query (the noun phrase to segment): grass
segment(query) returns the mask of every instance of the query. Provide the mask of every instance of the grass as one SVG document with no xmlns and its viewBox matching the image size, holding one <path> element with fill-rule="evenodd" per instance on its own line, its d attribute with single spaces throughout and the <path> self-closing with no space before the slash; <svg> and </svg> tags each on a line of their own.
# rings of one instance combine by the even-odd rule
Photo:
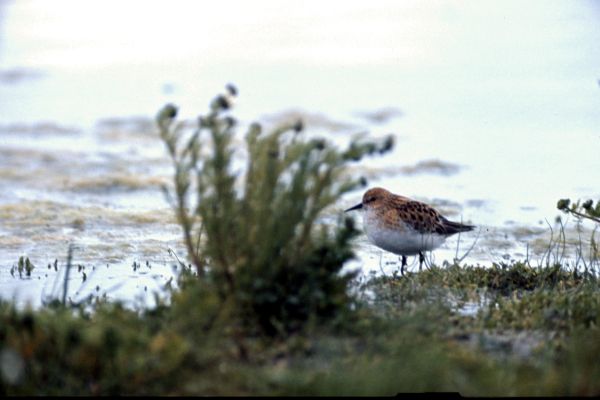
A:
<svg viewBox="0 0 600 400">
<path fill-rule="evenodd" d="M 234 320 L 224 318 L 217 295 L 186 271 L 180 277 L 179 289 L 173 290 L 170 301 L 162 300 L 154 309 L 132 310 L 119 304 L 98 300 L 91 307 L 57 302 L 37 310 L 19 309 L 7 302 L 0 303 L 0 393 L 7 395 L 48 395 L 69 394 L 92 395 L 128 394 L 199 395 L 392 395 L 400 392 L 449 391 L 469 395 L 600 395 L 600 370 L 597 361 L 600 350 L 600 289 L 597 277 L 581 277 L 558 266 L 538 268 L 515 263 L 510 265 L 433 267 L 429 270 L 400 277 L 373 278 L 361 284 L 353 301 L 353 311 L 334 324 L 313 324 L 303 331 L 283 337 L 248 334 L 245 339 L 246 355 L 240 355 L 235 336 L 239 331 Z M 480 306 L 477 313 L 466 315 L 459 312 L 460 302 L 477 300 Z"/>
</svg>

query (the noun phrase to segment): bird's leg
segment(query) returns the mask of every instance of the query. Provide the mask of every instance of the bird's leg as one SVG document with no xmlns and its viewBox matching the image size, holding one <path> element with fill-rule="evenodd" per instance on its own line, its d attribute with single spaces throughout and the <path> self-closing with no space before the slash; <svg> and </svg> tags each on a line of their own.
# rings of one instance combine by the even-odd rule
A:
<svg viewBox="0 0 600 400">
<path fill-rule="evenodd" d="M 402 260 L 401 269 L 401 274 L 403 277 L 404 273 L 404 267 L 407 266 L 407 260 L 406 256 L 402 255 L 401 260 Z"/>
<path fill-rule="evenodd" d="M 422 265 L 425 259 L 423 253 L 421 252 L 419 252 L 419 271 L 420 273 L 422 269 Z"/>
</svg>

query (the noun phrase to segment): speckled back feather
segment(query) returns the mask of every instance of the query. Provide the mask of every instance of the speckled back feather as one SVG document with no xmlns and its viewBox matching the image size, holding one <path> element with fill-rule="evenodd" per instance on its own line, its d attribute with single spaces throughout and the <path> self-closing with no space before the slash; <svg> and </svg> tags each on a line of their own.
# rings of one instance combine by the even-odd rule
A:
<svg viewBox="0 0 600 400">
<path fill-rule="evenodd" d="M 401 221 L 421 233 L 435 233 L 446 236 L 452 235 L 461 232 L 465 232 L 474 229 L 474 226 L 451 221 L 442 216 L 439 212 L 427 204 L 394 194 L 382 188 L 374 188 L 367 191 L 363 197 L 363 204 L 374 204 L 377 210 L 376 212 L 381 215 L 383 221 L 397 226 Z"/>
</svg>

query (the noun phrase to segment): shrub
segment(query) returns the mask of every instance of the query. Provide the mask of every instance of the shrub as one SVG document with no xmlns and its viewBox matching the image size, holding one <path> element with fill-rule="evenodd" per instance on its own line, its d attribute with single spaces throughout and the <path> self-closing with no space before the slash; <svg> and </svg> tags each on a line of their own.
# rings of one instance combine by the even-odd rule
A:
<svg viewBox="0 0 600 400">
<path fill-rule="evenodd" d="M 340 150 L 325 139 L 304 137 L 302 122 L 280 126 L 265 134 L 258 123 L 251 124 L 245 136 L 245 156 L 248 162 L 242 175 L 233 169 L 235 131 L 238 122 L 228 114 L 236 89 L 229 85 L 226 94 L 218 96 L 211 102 L 209 114 L 199 117 L 197 130 L 185 137 L 184 124 L 175 122 L 177 110 L 173 105 L 166 105 L 157 116 L 158 127 L 175 166 L 173 205 L 180 223 L 190 259 L 200 278 L 213 285 L 221 300 L 245 328 L 255 328 L 269 335 L 297 331 L 310 319 L 330 319 L 347 309 L 350 302 L 346 287 L 353 274 L 340 272 L 344 263 L 354 256 L 349 243 L 357 233 L 351 219 L 336 218 L 333 223 L 323 224 L 323 211 L 334 204 L 341 196 L 365 183 L 363 179 L 351 179 L 344 170 L 348 164 L 370 154 L 387 152 L 393 145 L 391 136 L 379 143 L 354 139 L 345 150 Z"/>
</svg>

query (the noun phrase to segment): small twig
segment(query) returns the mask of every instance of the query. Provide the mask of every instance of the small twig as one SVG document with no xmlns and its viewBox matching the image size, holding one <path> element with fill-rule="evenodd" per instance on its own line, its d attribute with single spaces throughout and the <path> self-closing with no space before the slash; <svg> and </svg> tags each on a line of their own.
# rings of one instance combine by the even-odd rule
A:
<svg viewBox="0 0 600 400">
<path fill-rule="evenodd" d="M 198 231 L 198 237 L 196 245 L 196 256 L 199 260 L 200 256 L 200 242 L 202 234 L 203 224 L 203 222 L 201 222 Z"/>
<path fill-rule="evenodd" d="M 65 276 L 63 284 L 63 291 L 62 302 L 63 306 L 66 305 L 66 301 L 68 289 L 68 282 L 70 270 L 72 266 L 72 263 L 73 243 L 69 244 L 67 260 Z"/>
<path fill-rule="evenodd" d="M 429 270 L 430 270 L 433 265 L 435 261 L 433 252 L 429 252 L 429 258 L 427 254 L 427 252 L 424 256 L 424 264 L 426 269 Z"/>
<path fill-rule="evenodd" d="M 543 265 L 544 258 L 546 258 L 546 266 L 549 266 L 551 253 L 552 253 L 553 241 L 554 236 L 554 232 L 551 225 L 548 221 L 549 220 L 545 219 L 546 222 L 549 227 L 551 235 L 548 246 L 548 250 L 546 251 L 542 257 L 541 264 Z"/>
<path fill-rule="evenodd" d="M 474 241 L 471 246 L 461 258 L 455 257 L 454 262 L 457 264 L 461 263 L 470 253 L 473 249 L 478 240 L 479 236 L 480 238 L 482 228 L 480 228 Z M 458 248 L 457 246 L 457 251 L 456 256 L 458 256 Z M 459 234 L 459 239 L 460 237 L 460 232 Z"/>
<path fill-rule="evenodd" d="M 563 210 L 563 211 L 574 214 L 575 215 L 580 217 L 589 219 L 595 222 L 600 223 L 600 218 L 596 218 L 596 217 L 585 214 L 582 213 L 575 210 L 569 209 L 567 208 Z"/>
<path fill-rule="evenodd" d="M 560 253 L 560 257 L 558 257 L 559 252 L 559 248 L 557 246 L 557 262 L 562 265 L 565 256 L 566 248 L 566 235 L 564 225 L 562 221 L 562 219 L 559 220 L 560 227 L 559 238 L 562 237 L 562 250 Z M 560 241 L 559 244 L 560 246 Z"/>
<path fill-rule="evenodd" d="M 597 264 L 598 258 L 597 256 L 598 252 L 598 247 L 595 238 L 598 227 L 595 227 L 591 234 L 590 238 L 589 251 L 589 269 L 595 273 L 596 268 L 595 264 Z"/>
<path fill-rule="evenodd" d="M 168 248 L 168 253 L 176 258 L 177 262 L 184 268 L 186 268 L 186 266 L 179 258 L 175 252 L 175 251 L 170 248 Z"/>
<path fill-rule="evenodd" d="M 380 252 L 379 263 L 379 267 L 383 277 L 384 277 L 386 281 L 390 286 L 392 285 L 392 281 L 384 272 L 382 264 L 383 252 Z"/>
<path fill-rule="evenodd" d="M 456 262 L 456 259 L 458 259 L 459 245 L 460 247 L 461 233 L 463 233 L 459 231 L 458 233 L 457 242 L 456 250 L 455 255 L 454 261 Z M 463 223 L 462 214 L 461 216 L 461 224 Z"/>
<path fill-rule="evenodd" d="M 583 249 L 583 244 L 581 236 L 581 231 L 582 230 L 578 229 L 578 247 L 576 250 L 577 258 L 576 256 L 575 267 L 576 269 L 579 264 L 579 261 L 583 262 L 584 268 L 586 271 L 588 268 Z"/>
</svg>

